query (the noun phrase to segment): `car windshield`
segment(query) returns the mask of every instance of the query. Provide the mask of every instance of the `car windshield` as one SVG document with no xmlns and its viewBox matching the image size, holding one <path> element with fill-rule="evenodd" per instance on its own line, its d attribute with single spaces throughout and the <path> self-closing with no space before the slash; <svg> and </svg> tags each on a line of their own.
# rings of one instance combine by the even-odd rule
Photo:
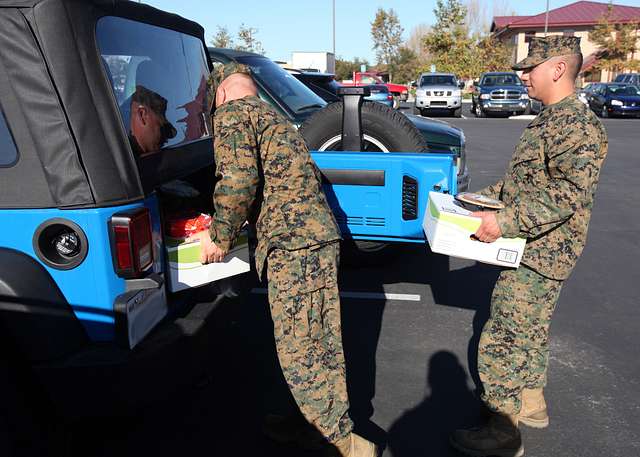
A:
<svg viewBox="0 0 640 457">
<path fill-rule="evenodd" d="M 632 95 L 630 96 L 640 95 L 640 90 L 635 86 L 627 85 L 629 86 L 617 85 L 615 86 L 607 86 L 607 94 L 616 95 Z"/>
<path fill-rule="evenodd" d="M 241 56 L 235 60 L 250 67 L 252 71 L 252 75 L 264 86 L 268 88 L 271 96 L 275 98 L 277 102 L 287 106 L 294 113 L 299 114 L 311 110 L 316 110 L 324 107 L 327 103 L 292 75 L 267 58 L 258 56 Z"/>
<path fill-rule="evenodd" d="M 420 86 L 448 85 L 452 86 L 456 86 L 455 78 L 450 75 L 428 75 L 426 76 L 422 76 L 420 80 Z"/>
<path fill-rule="evenodd" d="M 480 85 L 487 86 L 493 86 L 514 85 L 519 86 L 523 84 L 519 77 L 515 74 L 499 74 L 497 75 L 485 75 L 482 80 Z"/>
</svg>

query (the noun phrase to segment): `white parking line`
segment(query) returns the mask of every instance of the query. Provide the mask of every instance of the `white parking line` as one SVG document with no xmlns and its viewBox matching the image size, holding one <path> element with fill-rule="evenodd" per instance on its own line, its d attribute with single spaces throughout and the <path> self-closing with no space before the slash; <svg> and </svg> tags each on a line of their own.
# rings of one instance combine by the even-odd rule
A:
<svg viewBox="0 0 640 457">
<path fill-rule="evenodd" d="M 390 293 L 368 292 L 344 291 L 339 293 L 341 298 L 356 299 L 381 300 L 406 301 L 421 301 L 421 296 L 417 294 L 402 294 Z M 263 288 L 254 288 L 250 293 L 262 295 L 267 295 L 267 289 Z"/>
<path fill-rule="evenodd" d="M 533 115 L 517 115 L 515 116 L 510 116 L 509 119 L 514 119 L 519 120 L 517 119 L 524 120 L 531 120 L 535 118 L 537 116 Z"/>
</svg>

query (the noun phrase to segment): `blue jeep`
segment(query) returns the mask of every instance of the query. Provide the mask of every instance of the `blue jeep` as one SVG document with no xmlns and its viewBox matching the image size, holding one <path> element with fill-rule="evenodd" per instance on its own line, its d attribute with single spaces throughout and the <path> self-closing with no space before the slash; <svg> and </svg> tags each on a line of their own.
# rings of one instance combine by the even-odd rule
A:
<svg viewBox="0 0 640 457">
<path fill-rule="evenodd" d="M 18 398 L 36 398 L 34 391 L 51 401 L 57 414 L 71 418 L 100 415 L 139 404 L 162 401 L 171 390 L 189 386 L 207 371 L 208 336 L 217 305 L 226 299 L 219 283 L 173 293 L 168 284 L 164 239 L 168 214 L 177 210 L 210 211 L 214 172 L 207 78 L 212 65 L 205 44 L 203 27 L 186 19 L 135 2 L 112 0 L 0 0 L 0 259 L 0 384 L 3 406 Z M 327 193 L 346 239 L 424 243 L 421 223 L 428 191 L 457 192 L 456 153 L 432 154 L 317 152 L 313 156 L 324 173 Z M 14 444 L 4 424 L 18 424 L 19 406 L 0 409 L 0 455 Z M 354 94 L 345 107 L 345 120 L 363 141 L 357 126 L 362 94 Z"/>
</svg>

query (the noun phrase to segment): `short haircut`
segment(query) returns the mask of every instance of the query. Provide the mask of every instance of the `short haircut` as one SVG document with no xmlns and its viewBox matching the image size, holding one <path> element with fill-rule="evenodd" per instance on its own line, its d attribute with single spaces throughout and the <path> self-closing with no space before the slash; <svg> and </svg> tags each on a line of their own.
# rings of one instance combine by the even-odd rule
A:
<svg viewBox="0 0 640 457">
<path fill-rule="evenodd" d="M 572 54 L 563 57 L 567 60 L 566 61 L 568 68 L 569 75 L 570 75 L 572 80 L 575 80 L 579 74 L 583 64 L 583 58 L 582 54 Z"/>
</svg>

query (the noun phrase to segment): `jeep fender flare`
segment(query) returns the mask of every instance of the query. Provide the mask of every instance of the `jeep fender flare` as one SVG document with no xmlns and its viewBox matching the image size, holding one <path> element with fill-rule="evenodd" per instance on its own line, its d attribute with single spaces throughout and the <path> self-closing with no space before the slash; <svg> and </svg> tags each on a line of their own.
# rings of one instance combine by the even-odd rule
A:
<svg viewBox="0 0 640 457">
<path fill-rule="evenodd" d="M 38 363 L 63 357 L 76 351 L 88 343 L 88 338 L 83 327 L 48 271 L 34 258 L 22 252 L 6 248 L 0 248 L 0 326 L 3 334 L 0 338 L 9 338 L 12 344 L 29 363 Z"/>
</svg>

